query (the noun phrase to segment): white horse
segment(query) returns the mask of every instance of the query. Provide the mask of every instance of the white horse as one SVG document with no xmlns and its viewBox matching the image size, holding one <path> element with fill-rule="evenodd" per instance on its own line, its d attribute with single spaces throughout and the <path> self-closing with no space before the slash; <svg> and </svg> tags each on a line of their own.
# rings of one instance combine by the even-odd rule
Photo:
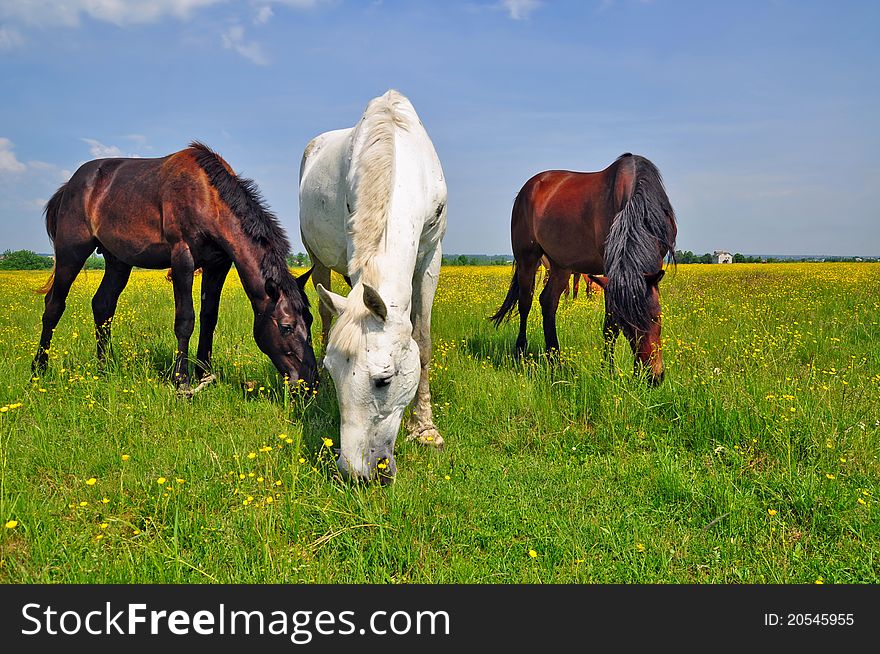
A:
<svg viewBox="0 0 880 654">
<path fill-rule="evenodd" d="M 405 408 L 416 398 L 407 425 L 408 439 L 439 448 L 444 442 L 433 422 L 429 385 L 431 311 L 441 264 L 441 241 L 446 229 L 447 190 L 441 165 L 431 141 L 409 100 L 397 91 L 391 90 L 370 101 L 357 126 L 320 134 L 305 147 L 300 170 L 300 220 L 302 241 L 315 265 L 312 278 L 321 300 L 322 340 L 325 347 L 324 365 L 334 379 L 341 417 L 340 454 L 336 464 L 343 475 L 352 479 L 391 481 L 395 475 L 394 446 Z M 347 298 L 331 292 L 331 269 L 344 276 L 352 288 Z M 334 314 L 338 318 L 332 331 L 329 326 Z"/>
</svg>

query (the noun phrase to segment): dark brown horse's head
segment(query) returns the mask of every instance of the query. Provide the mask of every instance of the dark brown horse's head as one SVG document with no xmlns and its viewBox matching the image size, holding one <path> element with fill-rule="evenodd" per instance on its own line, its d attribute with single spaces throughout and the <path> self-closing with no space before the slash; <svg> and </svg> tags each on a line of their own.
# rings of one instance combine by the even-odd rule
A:
<svg viewBox="0 0 880 654">
<path fill-rule="evenodd" d="M 615 329 L 622 331 L 630 343 L 634 356 L 636 373 L 645 373 L 650 384 L 658 386 L 664 378 L 664 368 L 661 343 L 661 324 L 662 320 L 660 303 L 659 284 L 665 273 L 663 268 L 654 273 L 642 274 L 643 284 L 628 288 L 628 292 L 630 301 L 625 306 L 615 301 L 613 285 L 614 281 L 605 276 L 589 275 L 590 279 L 596 283 L 606 291 L 606 311 Z M 639 307 L 639 316 L 626 315 L 633 306 Z M 642 298 L 635 295 L 642 294 Z"/>
<path fill-rule="evenodd" d="M 306 390 L 314 389 L 317 382 L 317 365 L 311 339 L 311 328 L 313 320 L 305 293 L 304 286 L 311 271 L 296 278 L 296 282 L 287 292 L 273 280 L 269 279 L 264 283 L 267 297 L 265 309 L 255 314 L 254 337 L 258 346 L 271 360 L 280 373 L 288 378 L 292 390 L 304 386 Z"/>
</svg>

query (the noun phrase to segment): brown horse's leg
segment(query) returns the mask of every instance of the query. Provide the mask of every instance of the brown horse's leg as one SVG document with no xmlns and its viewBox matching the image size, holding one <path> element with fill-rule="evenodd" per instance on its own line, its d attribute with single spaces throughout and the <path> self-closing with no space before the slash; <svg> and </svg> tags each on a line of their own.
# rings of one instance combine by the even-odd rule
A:
<svg viewBox="0 0 880 654">
<path fill-rule="evenodd" d="M 572 276 L 572 299 L 576 301 L 578 294 L 579 290 L 580 278 L 581 277 L 580 273 L 574 273 Z"/>
<path fill-rule="evenodd" d="M 331 273 L 330 269 L 313 257 L 310 257 L 314 265 L 311 278 L 316 289 L 319 283 L 329 292 L 331 289 Z M 321 320 L 321 343 L 323 352 L 326 352 L 332 318 L 332 314 L 329 308 L 327 308 L 323 302 L 319 302 L 319 313 Z"/>
<path fill-rule="evenodd" d="M 175 303 L 175 312 L 174 329 L 178 343 L 173 374 L 174 382 L 177 387 L 185 388 L 189 387 L 188 362 L 188 355 L 189 341 L 194 329 L 195 317 L 192 294 L 194 263 L 190 250 L 185 244 L 179 243 L 172 249 L 171 266 L 172 280 Z"/>
<path fill-rule="evenodd" d="M 604 342 L 603 355 L 604 361 L 608 369 L 610 375 L 614 375 L 614 352 L 615 342 L 619 334 L 620 329 L 612 319 L 606 308 L 606 312 L 603 325 L 603 336 Z"/>
<path fill-rule="evenodd" d="M 531 309 L 534 293 L 536 269 L 541 261 L 538 255 L 526 255 L 520 257 L 517 263 L 517 272 L 519 288 L 518 309 L 520 320 L 520 324 L 518 336 L 516 343 L 516 356 L 520 357 L 525 353 L 527 346 L 527 326 L 528 316 Z"/>
<path fill-rule="evenodd" d="M 111 334 L 111 323 L 117 307 L 118 299 L 129 279 L 132 267 L 105 253 L 105 270 L 103 278 L 92 300 L 92 305 L 97 346 L 97 355 L 99 366 L 104 365 Z"/>
<path fill-rule="evenodd" d="M 542 311 L 542 319 L 546 350 L 551 356 L 558 352 L 559 346 L 557 337 L 555 317 L 561 295 L 568 287 L 571 271 L 557 268 L 551 270 L 550 280 L 539 297 Z"/>
<path fill-rule="evenodd" d="M 56 263 L 52 285 L 45 298 L 45 307 L 42 319 L 42 330 L 38 347 L 35 357 L 32 363 L 32 371 L 36 374 L 44 373 L 48 365 L 48 351 L 50 347 L 53 333 L 66 307 L 66 298 L 75 279 L 89 255 L 94 249 L 94 244 L 90 242 L 71 247 L 67 246 L 62 247 L 56 239 Z"/>
<path fill-rule="evenodd" d="M 210 373 L 214 332 L 217 324 L 222 289 L 231 265 L 231 260 L 212 266 L 203 268 L 201 284 L 200 329 L 196 366 L 199 377 L 204 377 Z"/>
</svg>

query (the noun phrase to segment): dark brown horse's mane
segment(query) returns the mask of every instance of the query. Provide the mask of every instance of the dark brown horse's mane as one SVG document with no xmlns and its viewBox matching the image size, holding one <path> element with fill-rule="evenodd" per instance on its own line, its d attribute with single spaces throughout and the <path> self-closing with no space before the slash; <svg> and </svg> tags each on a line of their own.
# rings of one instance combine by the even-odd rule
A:
<svg viewBox="0 0 880 654">
<path fill-rule="evenodd" d="M 659 172 L 655 165 L 647 159 L 638 155 L 624 154 L 618 160 L 631 156 L 636 166 L 635 182 L 632 197 L 614 219 L 606 240 L 605 251 L 606 274 L 609 281 L 605 290 L 607 302 L 612 314 L 621 325 L 627 324 L 644 331 L 649 328 L 651 320 L 646 292 L 644 275 L 658 272 L 667 254 L 675 264 L 675 215 L 668 198 Z"/>
<path fill-rule="evenodd" d="M 260 259 L 260 272 L 266 280 L 270 279 L 278 285 L 297 310 L 309 305 L 307 296 L 301 290 L 287 265 L 287 257 L 290 252 L 290 242 L 276 215 L 269 209 L 256 184 L 253 180 L 230 173 L 219 155 L 201 142 L 193 141 L 189 146 L 196 160 L 223 201 L 240 221 L 243 230 L 262 251 Z"/>
</svg>

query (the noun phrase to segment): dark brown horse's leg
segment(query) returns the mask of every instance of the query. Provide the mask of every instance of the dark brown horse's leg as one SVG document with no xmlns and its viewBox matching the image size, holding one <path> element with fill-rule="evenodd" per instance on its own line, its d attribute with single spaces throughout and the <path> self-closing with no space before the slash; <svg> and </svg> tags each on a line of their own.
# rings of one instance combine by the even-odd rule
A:
<svg viewBox="0 0 880 654">
<path fill-rule="evenodd" d="M 580 273 L 574 273 L 572 276 L 572 300 L 576 300 L 578 295 L 581 275 Z"/>
<path fill-rule="evenodd" d="M 603 336 L 604 342 L 603 355 L 604 361 L 608 369 L 610 375 L 614 375 L 614 352 L 615 342 L 619 334 L 620 329 L 610 316 L 606 308 L 606 312 L 603 325 Z"/>
<path fill-rule="evenodd" d="M 105 253 L 105 269 L 104 276 L 92 300 L 92 305 L 97 346 L 97 355 L 99 366 L 104 365 L 111 334 L 111 322 L 116 310 L 119 296 L 127 284 L 131 273 L 132 267 Z"/>
<path fill-rule="evenodd" d="M 204 267 L 201 285 L 200 330 L 196 365 L 198 377 L 204 377 L 210 373 L 212 356 L 213 338 L 217 322 L 222 289 L 231 266 L 231 260 L 217 265 Z"/>
<path fill-rule="evenodd" d="M 536 270 L 540 261 L 540 256 L 522 256 L 517 263 L 517 272 L 519 288 L 518 309 L 520 320 L 520 326 L 516 346 L 516 356 L 520 357 L 525 353 L 527 346 L 527 322 L 533 299 L 536 276 Z"/>
<path fill-rule="evenodd" d="M 539 297 L 542 313 L 542 319 L 546 351 L 552 356 L 558 355 L 559 347 L 557 335 L 555 318 L 561 294 L 567 289 L 571 274 L 571 270 L 564 270 L 557 267 L 551 270 L 550 279 Z"/>
<path fill-rule="evenodd" d="M 188 246 L 184 244 L 176 244 L 172 252 L 171 265 L 171 273 L 175 303 L 175 312 L 174 329 L 178 343 L 173 374 L 173 379 L 176 387 L 185 388 L 189 387 L 188 362 L 189 341 L 194 330 L 195 316 L 193 305 L 192 291 L 194 267 L 194 262 Z"/>
<path fill-rule="evenodd" d="M 66 307 L 66 298 L 75 279 L 89 255 L 94 249 L 94 243 L 87 243 L 74 247 L 56 247 L 56 263 L 52 285 L 45 298 L 45 307 L 42 319 L 42 331 L 37 351 L 32 364 L 32 371 L 36 374 L 44 373 L 48 365 L 48 351 L 50 347 L 53 333 Z"/>
</svg>

